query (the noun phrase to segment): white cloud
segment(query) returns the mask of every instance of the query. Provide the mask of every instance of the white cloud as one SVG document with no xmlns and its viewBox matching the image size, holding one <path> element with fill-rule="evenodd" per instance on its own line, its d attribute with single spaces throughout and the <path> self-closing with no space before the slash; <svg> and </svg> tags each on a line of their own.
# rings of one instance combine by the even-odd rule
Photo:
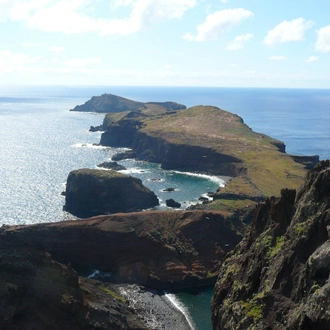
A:
<svg viewBox="0 0 330 330">
<path fill-rule="evenodd" d="M 228 3 L 228 0 L 220 0 L 221 3 Z"/>
<path fill-rule="evenodd" d="M 322 28 L 317 31 L 317 41 L 315 47 L 316 50 L 322 52 L 330 52 L 330 25 L 329 25 Z"/>
<path fill-rule="evenodd" d="M 303 18 L 299 18 L 289 21 L 284 21 L 279 24 L 273 29 L 269 31 L 263 41 L 265 45 L 271 46 L 280 43 L 296 41 L 300 41 L 304 40 L 304 35 L 306 30 L 310 28 L 314 23 L 311 21 L 307 21 Z"/>
<path fill-rule="evenodd" d="M 319 58 L 316 56 L 311 56 L 305 61 L 309 63 L 313 62 L 318 61 Z"/>
<path fill-rule="evenodd" d="M 64 52 L 65 50 L 65 48 L 63 47 L 55 46 L 53 45 L 51 46 L 46 50 L 56 53 Z"/>
<path fill-rule="evenodd" d="M 205 22 L 197 26 L 197 34 L 198 35 L 194 36 L 188 32 L 183 38 L 191 41 L 193 40 L 198 41 L 214 40 L 219 38 L 223 35 L 225 31 L 234 26 L 239 24 L 243 20 L 253 16 L 253 14 L 251 11 L 240 8 L 235 9 L 229 9 L 218 11 L 208 15 Z"/>
<path fill-rule="evenodd" d="M 280 61 L 288 59 L 284 56 L 272 56 L 268 58 L 270 59 L 268 60 L 279 60 Z"/>
<path fill-rule="evenodd" d="M 112 5 L 115 10 L 118 7 L 125 6 L 129 11 L 126 17 L 122 18 L 100 18 L 90 15 L 91 11 L 90 0 L 32 0 L 28 1 L 20 0 L 0 0 L 0 20 L 4 20 L 9 19 L 26 21 L 30 27 L 49 32 L 59 32 L 68 34 L 93 32 L 103 35 L 123 35 L 135 32 L 159 21 L 181 18 L 187 10 L 195 6 L 197 0 L 117 0 Z"/>
<path fill-rule="evenodd" d="M 237 50 L 242 49 L 244 48 L 244 44 L 248 42 L 249 40 L 253 38 L 253 35 L 251 34 L 242 34 L 242 35 L 235 37 L 235 39 L 227 44 L 226 49 L 229 50 Z"/>
<path fill-rule="evenodd" d="M 36 43 L 22 43 L 22 47 L 36 47 L 40 48 L 38 47 L 43 48 L 48 46 L 46 44 Z"/>
<path fill-rule="evenodd" d="M 82 59 L 76 59 L 72 58 L 68 59 L 65 61 L 65 65 L 72 67 L 84 67 L 90 65 L 94 65 L 94 64 L 98 65 L 102 63 L 102 60 L 98 57 L 94 58 Z"/>
<path fill-rule="evenodd" d="M 39 61 L 41 57 L 30 57 L 24 54 L 17 54 L 13 53 L 9 50 L 3 50 L 5 51 L 0 51 L 0 73 L 9 73 L 15 71 L 21 72 L 27 65 L 35 63 Z"/>
</svg>

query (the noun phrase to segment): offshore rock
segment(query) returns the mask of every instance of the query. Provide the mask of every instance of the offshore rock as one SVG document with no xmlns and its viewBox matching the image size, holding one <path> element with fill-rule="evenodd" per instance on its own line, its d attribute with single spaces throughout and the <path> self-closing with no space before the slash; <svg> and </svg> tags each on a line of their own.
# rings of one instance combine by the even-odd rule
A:
<svg viewBox="0 0 330 330">
<path fill-rule="evenodd" d="M 96 166 L 103 168 L 110 169 L 117 171 L 126 170 L 126 168 L 125 167 L 121 165 L 116 162 L 112 162 L 113 161 L 109 162 L 104 162 Z"/>
<path fill-rule="evenodd" d="M 113 170 L 80 169 L 71 172 L 68 176 L 65 195 L 66 201 L 65 210 L 79 217 L 88 217 L 96 215 L 120 212 L 127 212 L 141 210 L 151 208 L 159 204 L 158 198 L 153 192 L 143 185 L 141 180 L 130 176 L 119 173 Z"/>
<path fill-rule="evenodd" d="M 119 283 L 131 283 L 157 289 L 174 289 L 194 287 L 213 284 L 215 282 L 219 264 L 227 252 L 237 245 L 245 231 L 245 227 L 240 222 L 234 223 L 227 215 L 220 212 L 186 211 L 147 211 L 142 212 L 108 215 L 81 220 L 3 228 L 0 236 L 24 246 L 32 246 L 41 251 L 46 251 L 51 254 L 53 259 L 64 264 L 70 263 L 74 269 L 87 270 L 98 270 L 111 273 L 111 281 Z M 18 262 L 26 263 L 24 258 Z"/>
<path fill-rule="evenodd" d="M 169 207 L 175 208 L 179 208 L 181 207 L 181 203 L 178 202 L 172 199 L 167 199 L 166 201 L 166 205 Z"/>
<path fill-rule="evenodd" d="M 212 302 L 212 315 L 213 329 L 217 330 L 224 329 L 228 330 L 253 329 L 276 329 L 299 330 L 316 329 L 321 330 L 330 329 L 330 284 L 329 280 L 330 266 L 330 242 L 329 238 L 330 214 L 330 160 L 321 162 L 309 172 L 304 183 L 298 191 L 283 189 L 280 198 L 273 197 L 258 205 L 251 227 L 250 231 L 239 245 L 233 251 L 229 253 L 221 267 Z"/>
</svg>

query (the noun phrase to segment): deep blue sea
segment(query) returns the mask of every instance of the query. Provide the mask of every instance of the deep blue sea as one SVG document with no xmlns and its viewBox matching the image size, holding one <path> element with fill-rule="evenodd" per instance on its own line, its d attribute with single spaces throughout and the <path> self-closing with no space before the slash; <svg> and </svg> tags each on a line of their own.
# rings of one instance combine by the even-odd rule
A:
<svg viewBox="0 0 330 330">
<path fill-rule="evenodd" d="M 64 198 L 60 194 L 64 190 L 67 176 L 71 170 L 85 167 L 94 168 L 99 164 L 110 159 L 118 150 L 111 148 L 97 147 L 92 144 L 99 142 L 100 132 L 90 133 L 88 127 L 101 124 L 104 114 L 69 112 L 75 105 L 84 103 L 93 96 L 110 93 L 138 101 L 175 101 L 189 106 L 198 105 L 212 105 L 237 114 L 255 131 L 267 134 L 284 142 L 288 153 L 300 155 L 319 155 L 321 160 L 330 158 L 330 90 L 310 89 L 215 88 L 183 87 L 115 87 L 15 86 L 0 86 L 0 224 L 26 224 L 42 222 L 52 222 L 73 218 L 63 211 Z M 130 160 L 121 163 L 128 168 L 127 172 L 138 177 L 157 194 L 161 201 L 161 208 L 165 208 L 164 202 L 169 196 L 181 202 L 184 207 L 198 202 L 198 197 L 209 191 L 215 191 L 223 181 L 219 178 L 197 176 L 160 169 L 158 165 Z M 174 296 L 175 302 L 190 314 L 197 330 L 211 330 L 209 303 L 212 293 L 210 289 L 197 292 L 183 292 Z M 170 187 L 176 188 L 175 192 L 165 193 L 161 190 Z"/>
</svg>

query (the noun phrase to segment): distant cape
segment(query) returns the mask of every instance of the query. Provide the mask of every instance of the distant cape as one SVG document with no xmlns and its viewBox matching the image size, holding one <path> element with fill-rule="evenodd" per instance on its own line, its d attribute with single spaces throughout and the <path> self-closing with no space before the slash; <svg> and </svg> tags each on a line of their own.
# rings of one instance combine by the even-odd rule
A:
<svg viewBox="0 0 330 330">
<path fill-rule="evenodd" d="M 168 112 L 186 109 L 186 106 L 175 102 L 147 102 L 145 103 L 131 100 L 118 96 L 110 94 L 105 93 L 100 96 L 94 96 L 82 105 L 78 105 L 74 108 L 69 111 L 95 112 L 100 113 L 111 113 L 127 111 L 135 111 L 147 114 L 160 114 Z"/>
</svg>

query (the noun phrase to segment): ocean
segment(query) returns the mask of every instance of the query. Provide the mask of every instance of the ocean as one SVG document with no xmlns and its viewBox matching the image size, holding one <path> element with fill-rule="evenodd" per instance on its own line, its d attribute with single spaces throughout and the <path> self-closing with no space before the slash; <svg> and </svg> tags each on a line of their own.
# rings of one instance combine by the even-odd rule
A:
<svg viewBox="0 0 330 330">
<path fill-rule="evenodd" d="M 138 101 L 174 101 L 188 106 L 199 105 L 212 105 L 237 114 L 255 131 L 267 134 L 284 142 L 288 153 L 299 155 L 319 155 L 321 160 L 330 158 L 330 90 L 304 89 L 174 87 L 66 86 L 0 86 L 0 116 L 1 120 L 0 143 L 0 225 L 28 224 L 73 219 L 71 215 L 63 211 L 64 198 L 60 193 L 65 190 L 66 178 L 70 171 L 83 167 L 94 168 L 99 164 L 110 159 L 118 150 L 93 145 L 99 143 L 100 132 L 89 132 L 89 127 L 101 124 L 105 114 L 69 112 L 75 105 L 84 103 L 93 96 L 110 93 Z M 194 175 L 163 170 L 156 164 L 129 160 L 121 162 L 130 175 L 141 178 L 144 184 L 156 192 L 161 201 L 160 209 L 165 209 L 164 201 L 169 195 L 185 207 L 198 202 L 198 198 L 207 192 L 216 190 L 224 181 L 220 178 Z M 173 302 L 185 311 L 197 330 L 211 330 L 209 302 L 212 294 L 212 289 L 178 293 L 173 296 Z M 175 188 L 174 192 L 168 193 L 161 191 L 170 187 Z"/>
</svg>

